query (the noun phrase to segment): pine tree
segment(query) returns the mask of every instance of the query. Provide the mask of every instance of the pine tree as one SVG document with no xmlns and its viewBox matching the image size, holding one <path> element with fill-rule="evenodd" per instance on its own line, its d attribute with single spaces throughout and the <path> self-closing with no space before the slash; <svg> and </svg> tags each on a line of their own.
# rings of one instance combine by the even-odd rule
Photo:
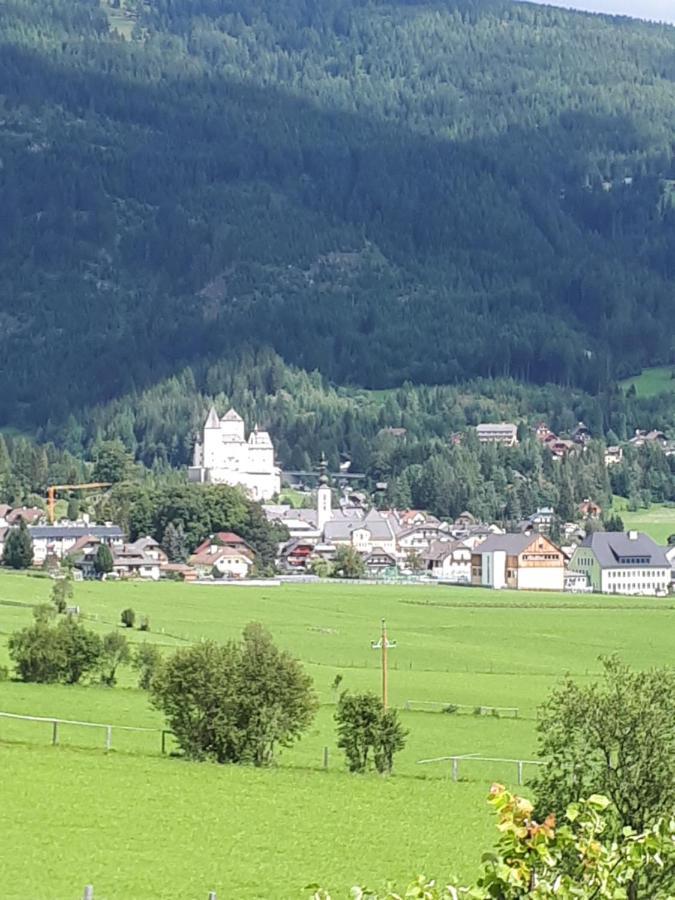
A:
<svg viewBox="0 0 675 900">
<path fill-rule="evenodd" d="M 185 562 L 189 553 L 185 533 L 181 522 L 176 527 L 171 521 L 165 529 L 162 541 L 162 546 L 171 562 Z"/>
<path fill-rule="evenodd" d="M 94 561 L 94 569 L 99 576 L 113 572 L 113 558 L 111 550 L 107 545 L 102 543 L 97 549 Z"/>
<path fill-rule="evenodd" d="M 11 530 L 5 542 L 3 558 L 5 565 L 15 569 L 25 569 L 31 566 L 34 557 L 32 540 L 25 523 L 22 518 L 18 527 Z"/>
</svg>

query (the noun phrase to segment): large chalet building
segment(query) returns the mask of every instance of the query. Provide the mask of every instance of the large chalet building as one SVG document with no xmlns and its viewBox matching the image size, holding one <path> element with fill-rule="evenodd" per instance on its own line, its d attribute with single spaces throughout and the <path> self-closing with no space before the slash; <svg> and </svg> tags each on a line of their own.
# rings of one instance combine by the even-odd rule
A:
<svg viewBox="0 0 675 900">
<path fill-rule="evenodd" d="M 523 590 L 541 590 L 562 591 L 564 587 L 565 559 L 563 552 L 541 533 L 492 535 L 473 549 L 472 558 L 472 585 L 495 588 L 509 588 Z"/>
</svg>

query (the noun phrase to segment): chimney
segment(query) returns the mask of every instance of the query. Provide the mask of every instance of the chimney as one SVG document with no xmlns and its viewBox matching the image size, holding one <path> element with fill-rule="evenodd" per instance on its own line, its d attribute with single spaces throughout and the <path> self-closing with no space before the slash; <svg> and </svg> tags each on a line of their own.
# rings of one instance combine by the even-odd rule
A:
<svg viewBox="0 0 675 900">
<path fill-rule="evenodd" d="M 638 532 L 633 530 L 629 531 L 628 532 L 628 539 L 631 541 L 637 541 L 638 537 Z"/>
</svg>

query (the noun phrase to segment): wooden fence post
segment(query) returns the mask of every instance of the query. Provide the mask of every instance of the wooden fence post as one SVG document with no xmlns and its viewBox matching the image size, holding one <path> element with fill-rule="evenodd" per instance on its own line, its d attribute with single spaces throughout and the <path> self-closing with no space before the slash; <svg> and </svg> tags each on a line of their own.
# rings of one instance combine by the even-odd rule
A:
<svg viewBox="0 0 675 900">
<path fill-rule="evenodd" d="M 208 900 L 217 900 L 217 896 L 215 891 L 210 891 L 209 893 Z"/>
<path fill-rule="evenodd" d="M 518 773 L 517 780 L 518 785 L 523 785 L 523 761 L 519 760 L 517 763 L 517 769 Z"/>
<path fill-rule="evenodd" d="M 459 761 L 457 757 L 452 757 L 452 780 L 457 783 L 459 776 Z"/>
<path fill-rule="evenodd" d="M 56 746 L 59 742 L 58 727 L 58 721 L 54 719 L 52 727 L 52 744 Z"/>
<path fill-rule="evenodd" d="M 83 900 L 94 900 L 94 890 L 93 885 L 86 885 L 84 889 Z"/>
<path fill-rule="evenodd" d="M 324 746 L 323 751 L 323 765 L 324 769 L 328 769 L 329 754 L 329 750 L 328 746 Z"/>
<path fill-rule="evenodd" d="M 112 726 L 108 725 L 106 728 L 106 738 L 105 747 L 106 751 L 110 751 L 112 747 Z"/>
</svg>

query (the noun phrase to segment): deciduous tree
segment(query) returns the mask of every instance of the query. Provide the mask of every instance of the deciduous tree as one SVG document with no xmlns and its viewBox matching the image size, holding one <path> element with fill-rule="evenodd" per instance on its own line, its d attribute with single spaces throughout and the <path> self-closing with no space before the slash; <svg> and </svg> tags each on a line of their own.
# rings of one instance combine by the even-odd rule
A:
<svg viewBox="0 0 675 900">
<path fill-rule="evenodd" d="M 272 761 L 278 747 L 286 747 L 296 740 L 312 721 L 317 705 L 310 679 L 296 660 L 276 647 L 268 633 L 260 625 L 250 624 L 244 631 L 241 641 L 218 645 L 213 642 L 205 642 L 178 651 L 162 664 L 150 685 L 153 704 L 163 712 L 184 753 L 194 759 L 211 758 L 218 762 L 250 762 L 257 766 L 267 765 Z"/>
</svg>

